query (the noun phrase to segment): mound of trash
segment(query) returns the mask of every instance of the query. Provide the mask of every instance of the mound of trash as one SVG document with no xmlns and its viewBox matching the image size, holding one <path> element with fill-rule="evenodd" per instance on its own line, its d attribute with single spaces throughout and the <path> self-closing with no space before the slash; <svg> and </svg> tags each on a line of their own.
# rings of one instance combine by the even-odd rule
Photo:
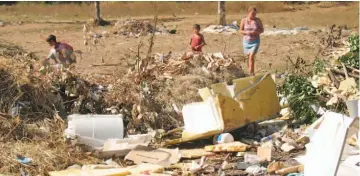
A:
<svg viewBox="0 0 360 176">
<path fill-rule="evenodd" d="M 155 35 L 164 34 L 169 34 L 175 32 L 173 31 L 168 31 L 164 25 L 160 24 L 157 25 L 156 28 L 152 25 L 150 21 L 140 20 L 130 19 L 125 21 L 119 20 L 119 21 L 115 23 L 115 25 L 112 30 L 112 34 L 116 34 L 128 36 L 145 36 L 150 34 L 155 33 Z"/>
<path fill-rule="evenodd" d="M 106 95 L 106 99 L 115 102 L 119 105 L 124 104 L 132 105 L 132 110 L 124 114 L 127 134 L 132 134 L 145 133 L 157 129 L 169 130 L 181 126 L 182 122 L 179 110 L 184 104 L 200 100 L 198 93 L 198 89 L 220 82 L 228 82 L 236 78 L 244 77 L 240 64 L 235 62 L 228 56 L 218 53 L 193 54 L 189 53 L 175 53 L 161 54 L 159 53 L 154 55 L 149 59 L 143 59 L 139 65 L 134 65 L 124 77 L 124 75 L 114 83 L 113 90 Z M 160 122 L 154 119 L 162 119 Z"/>
</svg>

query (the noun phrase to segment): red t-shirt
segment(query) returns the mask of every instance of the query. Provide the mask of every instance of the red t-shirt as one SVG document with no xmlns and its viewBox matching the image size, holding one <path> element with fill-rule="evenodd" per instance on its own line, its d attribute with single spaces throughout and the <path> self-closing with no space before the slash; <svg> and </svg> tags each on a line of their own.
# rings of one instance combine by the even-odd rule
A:
<svg viewBox="0 0 360 176">
<path fill-rule="evenodd" d="M 202 51 L 202 47 L 200 47 L 196 49 L 195 47 L 200 45 L 204 43 L 203 38 L 203 37 L 200 33 L 200 35 L 193 34 L 195 35 L 192 35 L 191 42 L 191 46 L 193 51 L 203 52 Z"/>
</svg>

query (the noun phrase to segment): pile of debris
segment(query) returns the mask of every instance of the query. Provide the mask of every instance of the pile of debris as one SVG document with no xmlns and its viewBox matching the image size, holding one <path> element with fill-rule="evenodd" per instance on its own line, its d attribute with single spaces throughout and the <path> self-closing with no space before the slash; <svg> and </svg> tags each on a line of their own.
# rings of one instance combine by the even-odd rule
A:
<svg viewBox="0 0 360 176">
<path fill-rule="evenodd" d="M 92 84 L 69 71 L 60 73 L 54 72 L 50 72 L 45 75 L 39 71 L 40 64 L 35 61 L 37 57 L 29 54 L 20 47 L 4 42 L 0 45 L 0 50 L 4 51 L 0 60 L 1 83 L 2 87 L 0 96 L 1 112 L 10 115 L 14 117 L 19 116 L 23 118 L 36 118 L 41 117 L 41 119 L 48 117 L 53 117 L 56 111 L 62 116 L 65 116 L 72 113 L 104 113 L 106 106 L 102 98 L 104 92 L 107 92 L 106 87 L 96 84 Z M 1 46 L 12 46 L 11 49 L 3 48 Z M 29 61 L 28 57 L 35 59 Z"/>
<path fill-rule="evenodd" d="M 231 133 L 224 133 L 215 135 L 212 141 L 213 145 L 197 145 L 190 149 L 186 147 L 175 148 L 151 147 L 158 139 L 176 132 L 176 130 L 166 132 L 157 130 L 147 134 L 131 135 L 124 139 L 122 135 L 122 117 L 110 116 L 99 118 L 96 124 L 104 127 L 98 132 L 109 136 L 96 137 L 91 128 L 85 130 L 75 130 L 87 124 L 75 122 L 89 117 L 89 122 L 96 120 L 95 116 L 82 117 L 78 116 L 70 117 L 67 134 L 70 134 L 72 140 L 78 139 L 78 141 L 95 149 L 94 156 L 104 159 L 103 164 L 74 166 L 62 171 L 49 172 L 50 175 L 75 174 L 102 174 L 109 175 L 113 174 L 132 175 L 136 174 L 189 175 L 211 175 L 216 172 L 222 175 L 263 175 L 267 174 L 278 175 L 301 175 L 327 172 L 331 175 L 341 174 L 346 175 L 357 173 L 359 169 L 357 165 L 360 160 L 358 151 L 360 142 L 356 134 L 359 130 L 358 112 L 349 106 L 350 117 L 329 111 L 322 113 L 322 117 L 308 127 L 304 125 L 297 129 L 290 129 L 286 121 L 277 119 L 263 122 L 258 124 L 252 123 Z M 323 163 L 327 166 L 316 167 L 315 161 Z M 120 158 L 126 161 L 115 162 L 114 158 Z M 105 133 L 110 130 L 114 133 Z"/>
<path fill-rule="evenodd" d="M 230 35 L 232 34 L 236 34 L 239 29 L 239 26 L 238 26 L 236 21 L 235 20 L 232 24 L 223 26 L 221 25 L 211 25 L 203 29 L 202 32 L 205 33 L 222 34 L 226 34 Z"/>
<path fill-rule="evenodd" d="M 261 34 L 265 36 L 274 35 L 294 35 L 304 32 L 309 32 L 310 30 L 309 28 L 305 27 L 296 27 L 298 28 L 288 29 L 280 29 L 276 28 L 270 29 L 265 30 L 263 34 Z"/>
<path fill-rule="evenodd" d="M 287 76 L 279 90 L 280 96 L 290 109 L 290 115 L 301 121 L 301 122 L 310 123 L 319 117 L 315 113 L 320 109 L 326 109 L 338 112 L 346 113 L 346 107 L 345 102 L 349 100 L 359 99 L 359 75 L 360 71 L 358 63 L 359 50 L 358 43 L 359 40 L 358 35 L 349 37 L 349 42 L 341 42 L 344 44 L 335 46 L 341 46 L 340 48 L 332 46 L 331 43 L 341 43 L 338 41 L 330 41 L 330 45 L 326 45 L 322 53 L 328 53 L 324 59 L 315 59 L 313 67 L 310 72 L 302 72 L 303 75 L 292 74 Z M 299 70 L 295 67 L 294 71 Z M 307 69 L 301 69 L 302 71 Z M 299 101 L 300 98 L 303 101 Z"/>
<path fill-rule="evenodd" d="M 132 19 L 131 19 L 123 21 L 121 20 L 115 23 L 115 25 L 112 30 L 112 33 L 115 34 L 123 35 L 132 37 L 133 36 L 137 36 L 135 37 L 149 35 L 153 33 L 155 33 L 155 35 L 163 34 L 167 34 L 174 33 L 174 31 L 171 31 L 167 30 L 165 26 L 161 24 L 156 26 L 156 28 L 152 25 L 150 21 L 144 21 Z"/>
<path fill-rule="evenodd" d="M 358 56 L 359 58 L 359 45 L 358 47 L 359 38 L 358 36 L 349 37 L 349 42 L 344 53 L 339 57 L 335 57 L 332 62 L 312 77 L 311 82 L 314 87 L 317 88 L 321 87 L 324 92 L 332 97 L 326 104 L 328 106 L 336 105 L 340 101 L 344 102 L 348 100 L 357 99 L 360 97 L 359 90 L 359 75 L 360 73 Z"/>
<path fill-rule="evenodd" d="M 157 78 L 162 77 L 172 79 L 171 76 L 180 75 L 186 74 L 187 70 L 189 70 L 189 67 L 200 67 L 206 73 L 210 73 L 210 71 L 218 71 L 226 69 L 235 64 L 234 60 L 228 56 L 225 56 L 221 53 L 213 53 L 195 54 L 191 52 L 188 52 L 183 54 L 177 53 L 170 53 L 166 55 L 162 54 L 155 54 L 155 56 L 152 62 L 147 62 L 147 67 L 143 68 L 143 72 L 145 72 L 154 76 Z M 134 73 L 133 71 L 129 73 Z"/>
<path fill-rule="evenodd" d="M 180 119 L 179 110 L 184 104 L 199 100 L 198 89 L 208 86 L 214 83 L 230 81 L 236 78 L 240 78 L 244 76 L 241 68 L 238 63 L 233 62 L 231 58 L 218 53 L 196 54 L 170 53 L 168 54 L 156 54 L 149 59 L 138 60 L 137 63 L 130 68 L 127 74 L 114 82 L 113 90 L 106 95 L 106 99 L 116 103 L 114 106 L 125 106 L 133 110 L 124 115 L 127 126 L 125 131 L 137 131 L 137 133 L 130 132 L 129 134 L 136 134 L 142 131 L 147 132 L 160 128 L 165 130 L 169 130 L 179 127 L 182 123 Z M 158 117 L 162 119 L 162 122 L 157 121 Z"/>
</svg>

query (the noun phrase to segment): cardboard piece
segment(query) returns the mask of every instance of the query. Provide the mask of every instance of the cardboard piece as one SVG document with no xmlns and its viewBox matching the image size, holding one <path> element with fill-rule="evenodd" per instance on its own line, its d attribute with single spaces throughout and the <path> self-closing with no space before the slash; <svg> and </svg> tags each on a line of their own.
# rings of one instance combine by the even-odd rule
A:
<svg viewBox="0 0 360 176">
<path fill-rule="evenodd" d="M 152 134 L 143 134 L 139 135 L 130 135 L 129 138 L 123 139 L 109 139 L 105 141 L 102 151 L 100 153 L 100 157 L 109 157 L 113 156 L 118 157 L 127 155 L 131 150 L 135 148 L 139 145 L 146 146 L 151 142 L 152 138 Z"/>
<path fill-rule="evenodd" d="M 281 150 L 285 152 L 289 152 L 295 149 L 296 149 L 296 147 L 290 144 L 286 143 L 285 143 L 281 146 Z"/>
<path fill-rule="evenodd" d="M 245 144 L 237 141 L 238 142 L 236 142 L 221 144 L 206 146 L 204 147 L 205 151 L 212 152 L 243 152 L 247 150 L 248 145 Z"/>
<path fill-rule="evenodd" d="M 169 166 L 178 162 L 180 161 L 181 155 L 178 149 L 165 149 L 159 148 L 161 149 L 155 149 L 150 147 L 142 146 L 138 146 L 131 151 L 130 151 L 128 155 L 126 155 L 125 159 L 128 160 L 134 161 L 135 164 L 148 163 L 155 164 L 163 166 Z"/>
<path fill-rule="evenodd" d="M 257 150 L 257 154 L 260 158 L 261 159 L 267 161 L 271 161 L 272 151 L 272 149 L 271 148 L 263 147 L 258 147 Z"/>
<path fill-rule="evenodd" d="M 184 105 L 182 111 L 184 122 L 184 129 L 181 139 L 175 139 L 171 141 L 167 141 L 165 145 L 169 145 L 213 136 L 220 133 L 234 130 L 252 122 L 262 121 L 277 117 L 280 110 L 280 106 L 274 81 L 269 74 L 237 79 L 233 80 L 233 85 L 228 85 L 225 83 L 220 83 L 211 85 L 212 89 L 206 88 L 200 89 L 199 93 L 204 102 L 192 103 Z"/>
</svg>

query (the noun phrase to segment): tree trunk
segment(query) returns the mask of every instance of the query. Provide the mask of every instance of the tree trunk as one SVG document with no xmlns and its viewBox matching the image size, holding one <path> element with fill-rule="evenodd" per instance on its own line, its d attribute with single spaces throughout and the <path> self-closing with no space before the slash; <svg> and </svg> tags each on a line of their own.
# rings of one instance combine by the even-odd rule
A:
<svg viewBox="0 0 360 176">
<path fill-rule="evenodd" d="M 99 1 L 95 1 L 95 22 L 94 20 L 95 24 L 93 25 L 97 26 L 101 26 L 108 25 L 110 24 L 110 22 L 103 20 L 101 17 L 100 3 Z"/>
<path fill-rule="evenodd" d="M 100 3 L 101 2 L 97 1 L 95 3 L 95 17 L 96 21 L 100 21 L 99 22 L 101 21 L 100 10 Z"/>
<path fill-rule="evenodd" d="M 226 20 L 225 5 L 225 1 L 218 1 L 218 9 L 219 25 L 224 25 L 226 24 Z"/>
</svg>

